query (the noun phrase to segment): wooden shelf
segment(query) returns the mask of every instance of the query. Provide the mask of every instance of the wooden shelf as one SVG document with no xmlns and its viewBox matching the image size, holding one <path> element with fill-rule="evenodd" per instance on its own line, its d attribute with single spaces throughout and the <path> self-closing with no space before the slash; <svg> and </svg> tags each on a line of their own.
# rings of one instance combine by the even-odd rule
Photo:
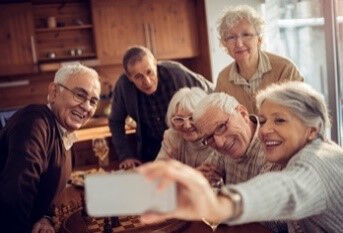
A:
<svg viewBox="0 0 343 233">
<path fill-rule="evenodd" d="M 96 54 L 94 53 L 85 53 L 85 54 L 74 56 L 60 56 L 53 58 L 39 58 L 38 62 L 57 62 L 63 60 L 76 60 L 86 58 L 91 58 L 96 57 Z"/>
<path fill-rule="evenodd" d="M 92 67 L 100 65 L 100 61 L 97 59 L 91 59 L 81 60 L 77 60 L 77 57 L 72 57 L 76 60 L 64 61 L 56 61 L 52 60 L 48 63 L 43 63 L 39 64 L 39 70 L 42 72 L 54 71 L 58 70 L 61 66 L 62 64 L 70 62 L 79 62 L 84 65 Z"/>
<path fill-rule="evenodd" d="M 60 31 L 77 30 L 86 29 L 90 29 L 94 26 L 90 24 L 86 24 L 88 25 L 82 25 L 68 26 L 52 28 L 36 28 L 35 31 L 38 32 L 56 32 Z"/>
<path fill-rule="evenodd" d="M 77 142 L 101 138 L 111 137 L 111 133 L 109 127 L 107 126 L 99 126 L 97 127 L 81 129 L 75 131 L 77 139 Z M 128 129 L 124 132 L 126 132 L 126 134 L 132 134 L 136 132 L 136 130 L 134 129 Z"/>
</svg>

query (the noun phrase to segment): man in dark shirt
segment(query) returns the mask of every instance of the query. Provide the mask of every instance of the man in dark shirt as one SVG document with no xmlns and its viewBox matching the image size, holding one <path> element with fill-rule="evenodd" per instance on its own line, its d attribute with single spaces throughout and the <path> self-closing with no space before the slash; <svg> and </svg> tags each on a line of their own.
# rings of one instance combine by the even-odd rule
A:
<svg viewBox="0 0 343 233">
<path fill-rule="evenodd" d="M 16 112 L 9 120 L 0 133 L 0 223 L 1 231 L 8 233 L 47 232 L 55 232 L 47 214 L 56 194 L 64 188 L 71 171 L 71 156 L 69 150 L 76 138 L 73 132 L 84 124 L 93 116 L 100 96 L 100 84 L 98 75 L 96 71 L 79 64 L 62 67 L 55 75 L 55 79 L 49 86 L 48 105 L 30 105 Z"/>
<path fill-rule="evenodd" d="M 112 135 L 112 141 L 121 162 L 119 167 L 125 169 L 133 168 L 141 163 L 154 160 L 160 148 L 163 137 L 163 133 L 166 128 L 165 117 L 169 103 L 174 93 L 182 87 L 191 87 L 196 86 L 201 88 L 208 92 L 212 91 L 211 84 L 204 77 L 191 71 L 178 62 L 166 61 L 157 63 L 156 59 L 148 49 L 140 46 L 129 48 L 123 58 L 123 65 L 125 72 L 119 79 L 114 89 L 113 96 L 111 114 L 109 118 L 109 124 Z M 125 120 L 127 116 L 131 117 L 137 122 L 136 134 L 137 148 L 131 148 L 125 135 Z"/>
</svg>

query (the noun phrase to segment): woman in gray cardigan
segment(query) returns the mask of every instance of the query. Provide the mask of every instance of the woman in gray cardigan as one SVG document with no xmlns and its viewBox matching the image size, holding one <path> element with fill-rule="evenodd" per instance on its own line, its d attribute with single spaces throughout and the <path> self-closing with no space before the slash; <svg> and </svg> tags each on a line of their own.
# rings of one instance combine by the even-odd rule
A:
<svg viewBox="0 0 343 233">
<path fill-rule="evenodd" d="M 196 171 L 175 161 L 154 163 L 141 167 L 138 171 L 152 178 L 161 178 L 162 185 L 173 180 L 178 183 L 178 208 L 171 213 L 161 214 L 152 214 L 143 216 L 143 222 L 152 222 L 166 218 L 195 219 L 205 219 L 211 223 L 239 224 L 259 221 L 286 220 L 289 227 L 289 232 L 343 232 L 343 149 L 331 141 L 327 139 L 325 135 L 330 126 L 328 113 L 323 96 L 308 85 L 300 82 L 291 82 L 280 85 L 274 85 L 258 94 L 257 100 L 262 126 L 260 130 L 260 135 L 265 147 L 267 159 L 285 165 L 283 171 L 271 172 L 256 177 L 244 183 L 228 186 L 220 190 L 218 196 L 212 191 L 207 181 Z"/>
</svg>

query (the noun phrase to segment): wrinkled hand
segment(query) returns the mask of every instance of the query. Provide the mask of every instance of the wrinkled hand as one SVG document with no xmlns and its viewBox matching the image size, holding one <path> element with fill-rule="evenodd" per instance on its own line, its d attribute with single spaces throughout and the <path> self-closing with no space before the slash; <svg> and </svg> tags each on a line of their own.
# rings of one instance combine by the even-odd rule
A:
<svg viewBox="0 0 343 233">
<path fill-rule="evenodd" d="M 210 185 L 212 183 L 214 183 L 222 178 L 220 174 L 216 169 L 216 166 L 208 163 L 204 163 L 202 164 L 195 169 L 199 171 L 203 174 L 203 176 L 209 181 Z"/>
<path fill-rule="evenodd" d="M 32 231 L 32 233 L 55 233 L 55 231 L 51 223 L 47 218 L 44 217 L 42 218 L 34 224 Z"/>
<path fill-rule="evenodd" d="M 151 180 L 158 180 L 158 188 L 163 189 L 171 183 L 176 182 L 177 186 L 177 205 L 176 210 L 168 213 L 147 213 L 141 216 L 141 222 L 149 224 L 173 218 L 188 220 L 200 220 L 204 218 L 210 221 L 219 222 L 227 218 L 231 215 L 231 202 L 226 197 L 223 203 L 223 198 L 218 198 L 211 188 L 205 177 L 198 171 L 175 160 L 162 160 L 143 165 L 136 169 L 138 172 L 144 175 Z"/>
<path fill-rule="evenodd" d="M 122 169 L 127 170 L 132 169 L 142 164 L 142 162 L 136 159 L 125 159 L 127 160 L 123 160 L 119 165 L 119 169 Z"/>
</svg>

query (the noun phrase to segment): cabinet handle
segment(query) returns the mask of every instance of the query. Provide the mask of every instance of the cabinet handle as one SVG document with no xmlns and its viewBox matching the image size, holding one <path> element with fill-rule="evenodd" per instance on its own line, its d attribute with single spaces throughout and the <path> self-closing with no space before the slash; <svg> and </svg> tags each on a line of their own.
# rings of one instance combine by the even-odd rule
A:
<svg viewBox="0 0 343 233">
<path fill-rule="evenodd" d="M 32 56 L 34 64 L 38 63 L 37 62 L 37 57 L 35 43 L 34 37 L 32 34 L 30 38 L 31 44 L 31 48 Z"/>
<path fill-rule="evenodd" d="M 150 50 L 152 49 L 151 42 L 151 38 L 150 36 L 148 23 L 144 23 L 144 32 L 145 40 L 147 48 L 151 49 Z"/>
<path fill-rule="evenodd" d="M 149 33 L 151 40 L 150 38 L 151 42 L 151 47 L 152 53 L 155 55 L 153 56 L 157 56 L 156 41 L 155 35 L 154 28 L 153 24 L 148 23 L 150 24 L 148 24 L 149 28 Z"/>
</svg>

